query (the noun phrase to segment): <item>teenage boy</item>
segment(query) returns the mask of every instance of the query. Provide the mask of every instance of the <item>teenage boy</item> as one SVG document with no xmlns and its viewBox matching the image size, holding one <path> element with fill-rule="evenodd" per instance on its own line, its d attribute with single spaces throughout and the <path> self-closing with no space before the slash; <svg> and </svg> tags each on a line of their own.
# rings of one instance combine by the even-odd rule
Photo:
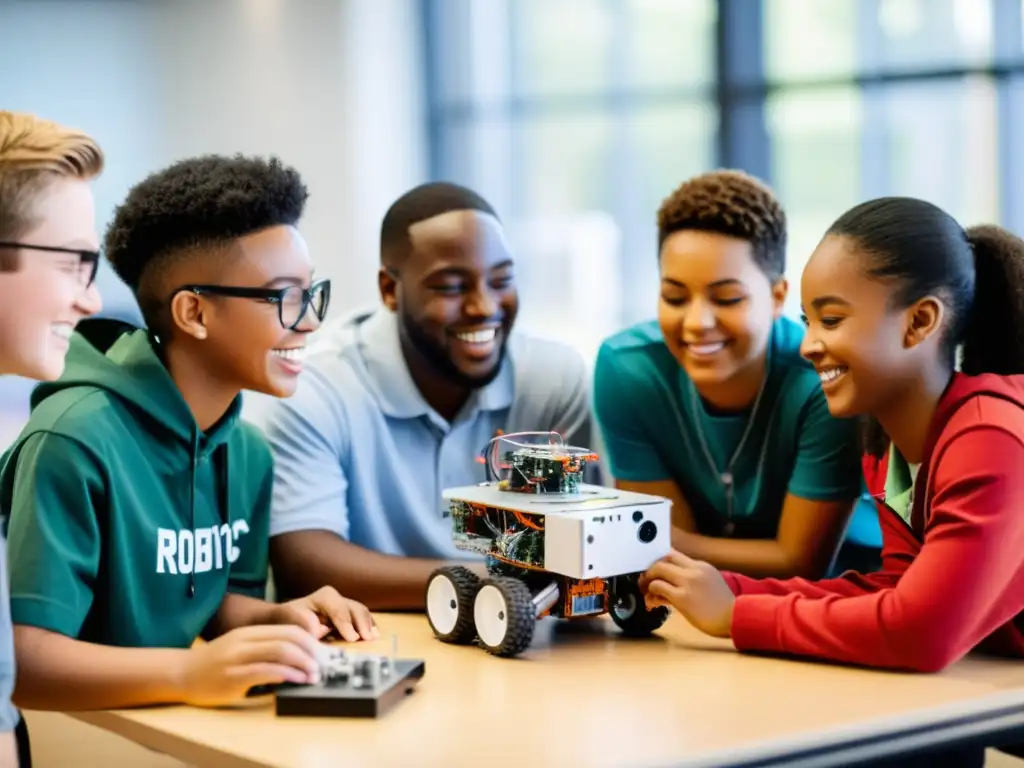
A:
<svg viewBox="0 0 1024 768">
<path fill-rule="evenodd" d="M 39 380 L 52 380 L 59 377 L 64 367 L 69 335 L 79 320 L 100 310 L 100 300 L 94 281 L 99 259 L 91 181 L 101 173 L 105 159 L 98 144 L 87 135 L 28 114 L 0 111 L 0 375 L 17 375 Z M 10 617 L 4 537 L 0 527 L 0 766 L 30 765 L 27 734 L 11 699 L 15 681 L 14 643 Z"/>
<path fill-rule="evenodd" d="M 209 156 L 180 162 L 136 185 L 115 215 L 104 243 L 109 260 L 138 300 L 148 331 L 113 322 L 83 324 L 71 340 L 67 368 L 60 380 L 35 390 L 29 423 L 9 453 L 0 480 L 0 503 L 11 510 L 11 603 L 19 673 L 14 700 L 24 708 L 71 710 L 117 708 L 171 702 L 213 706 L 239 699 L 253 686 L 283 682 L 308 683 L 317 679 L 316 644 L 332 628 L 348 641 L 377 633 L 367 609 L 327 588 L 283 606 L 264 602 L 272 474 L 270 452 L 257 431 L 237 419 L 243 389 L 286 398 L 295 390 L 301 350 L 328 310 L 329 283 L 312 280 L 312 263 L 296 227 L 308 195 L 298 173 L 271 159 Z"/>
<path fill-rule="evenodd" d="M 300 392 L 289 402 L 277 401 L 261 416 L 276 458 L 271 553 L 275 582 L 281 595 L 300 595 L 315 585 L 330 584 L 377 610 L 422 609 L 427 577 L 441 561 L 466 557 L 452 546 L 450 521 L 442 517 L 442 489 L 484 481 L 484 468 L 477 460 L 484 446 L 495 434 L 522 431 L 557 431 L 568 444 L 590 446 L 589 375 L 581 356 L 567 346 L 511 334 L 519 305 L 512 258 L 501 223 L 490 205 L 474 192 L 452 184 L 432 183 L 412 189 L 393 204 L 382 221 L 379 284 L 382 307 L 355 314 L 329 335 L 323 349 L 309 359 Z"/>
</svg>

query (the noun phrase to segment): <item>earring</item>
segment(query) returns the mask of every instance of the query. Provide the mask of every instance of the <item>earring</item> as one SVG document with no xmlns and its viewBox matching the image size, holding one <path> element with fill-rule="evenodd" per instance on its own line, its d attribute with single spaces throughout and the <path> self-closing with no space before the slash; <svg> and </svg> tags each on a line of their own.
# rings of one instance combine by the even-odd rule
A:
<svg viewBox="0 0 1024 768">
<path fill-rule="evenodd" d="M 201 328 L 199 328 L 196 332 L 196 337 L 199 339 L 205 339 L 206 337 L 206 333 L 205 329 Z"/>
</svg>

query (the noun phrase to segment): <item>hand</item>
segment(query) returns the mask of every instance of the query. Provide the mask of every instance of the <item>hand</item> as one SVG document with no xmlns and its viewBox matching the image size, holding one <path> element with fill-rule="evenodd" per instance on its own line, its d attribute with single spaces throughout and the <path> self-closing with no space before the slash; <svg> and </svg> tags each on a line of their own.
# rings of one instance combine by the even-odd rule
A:
<svg viewBox="0 0 1024 768">
<path fill-rule="evenodd" d="M 694 560 L 674 549 L 667 557 L 656 563 L 639 578 L 639 586 L 649 609 L 664 605 L 675 609 L 697 628 L 709 635 L 726 638 L 730 636 L 732 615 L 735 597 L 718 570 L 706 562 Z"/>
<path fill-rule="evenodd" d="M 244 698 L 249 689 L 255 686 L 284 683 L 313 684 L 319 682 L 319 666 L 316 656 L 318 640 L 300 627 L 263 625 L 237 628 L 211 641 L 194 646 L 186 653 L 182 672 L 183 702 L 190 705 L 210 707 L 228 705 Z"/>
<path fill-rule="evenodd" d="M 372 640 L 378 639 L 380 635 L 372 615 L 368 608 L 359 602 L 342 597 L 333 587 L 325 586 L 306 597 L 280 604 L 274 609 L 273 622 L 280 624 L 294 624 L 304 628 L 317 639 L 323 639 L 335 629 L 341 638 L 347 641 Z"/>
</svg>

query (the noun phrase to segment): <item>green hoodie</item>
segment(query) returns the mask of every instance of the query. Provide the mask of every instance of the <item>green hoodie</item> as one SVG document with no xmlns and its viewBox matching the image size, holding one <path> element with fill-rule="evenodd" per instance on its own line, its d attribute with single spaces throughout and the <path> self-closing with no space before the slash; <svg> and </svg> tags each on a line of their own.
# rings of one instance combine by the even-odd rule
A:
<svg viewBox="0 0 1024 768">
<path fill-rule="evenodd" d="M 272 488 L 272 457 L 260 432 L 239 419 L 240 396 L 219 424 L 202 434 L 181 394 L 154 351 L 146 332 L 114 321 L 92 320 L 82 324 L 72 339 L 63 377 L 34 389 L 29 423 L 5 456 L 0 478 L 0 508 L 10 510 L 9 537 L 11 610 L 14 623 L 36 626 L 86 641 L 124 647 L 188 647 L 199 636 L 229 591 L 263 597 L 267 575 L 269 514 Z"/>
</svg>

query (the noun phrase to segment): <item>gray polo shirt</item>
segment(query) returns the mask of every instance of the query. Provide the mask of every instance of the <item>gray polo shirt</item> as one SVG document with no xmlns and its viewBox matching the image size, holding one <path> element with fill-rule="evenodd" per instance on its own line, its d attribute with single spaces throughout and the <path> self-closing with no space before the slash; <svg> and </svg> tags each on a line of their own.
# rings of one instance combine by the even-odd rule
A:
<svg viewBox="0 0 1024 768">
<path fill-rule="evenodd" d="M 484 466 L 477 460 L 485 444 L 498 432 L 554 430 L 569 444 L 591 447 L 591 402 L 589 372 L 581 355 L 565 345 L 512 333 L 501 372 L 491 384 L 475 392 L 451 424 L 442 418 L 424 401 L 409 373 L 400 348 L 397 317 L 384 307 L 348 317 L 337 327 L 327 328 L 308 358 L 294 396 L 266 403 L 252 420 L 262 427 L 273 449 L 275 468 L 271 535 L 314 529 L 326 529 L 362 547 L 388 554 L 432 558 L 467 558 L 452 545 L 450 521 L 443 517 L 442 489 L 485 481 Z"/>
</svg>

